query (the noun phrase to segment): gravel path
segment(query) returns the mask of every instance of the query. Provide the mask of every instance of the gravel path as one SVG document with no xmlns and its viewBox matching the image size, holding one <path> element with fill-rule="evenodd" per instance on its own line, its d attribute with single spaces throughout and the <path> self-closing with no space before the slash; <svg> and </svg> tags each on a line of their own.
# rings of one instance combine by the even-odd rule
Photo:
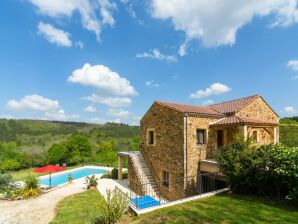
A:
<svg viewBox="0 0 298 224">
<path fill-rule="evenodd" d="M 83 192 L 86 188 L 82 181 L 76 180 L 73 184 L 69 185 L 42 195 L 37 198 L 25 200 L 13 201 L 0 201 L 0 223 L 3 224 L 48 224 L 55 216 L 55 208 L 58 202 L 64 198 L 71 195 L 76 193 Z"/>
</svg>

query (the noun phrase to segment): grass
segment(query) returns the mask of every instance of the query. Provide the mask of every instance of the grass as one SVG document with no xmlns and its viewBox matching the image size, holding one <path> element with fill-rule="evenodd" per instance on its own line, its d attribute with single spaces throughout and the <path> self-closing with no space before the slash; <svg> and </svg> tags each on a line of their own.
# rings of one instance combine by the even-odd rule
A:
<svg viewBox="0 0 298 224">
<path fill-rule="evenodd" d="M 194 201 L 158 210 L 138 217 L 133 215 L 125 214 L 122 218 L 119 223 L 125 224 L 126 223 L 151 223 L 159 224 L 166 223 L 236 223 L 264 223 L 277 224 L 281 223 L 286 224 L 297 223 L 298 217 L 298 209 L 292 206 L 284 204 L 276 204 L 267 202 L 262 199 L 254 197 L 225 194 L 215 196 Z M 67 198 L 60 202 L 57 208 L 57 216 L 51 224 L 70 223 L 91 223 L 94 218 L 100 214 L 98 206 L 100 195 L 96 190 L 91 190 L 77 194 Z"/>
<path fill-rule="evenodd" d="M 175 206 L 162 209 L 140 216 L 141 217 L 123 216 L 122 223 L 174 223 L 250 223 L 269 223 L 273 224 L 282 223 L 284 224 L 297 223 L 298 217 L 298 209 L 287 205 L 281 205 L 271 204 L 255 197 L 242 196 L 223 194 L 182 204 Z"/>
<path fill-rule="evenodd" d="M 13 171 L 8 173 L 11 174 L 13 179 L 13 181 L 21 181 L 25 180 L 26 176 L 30 175 L 29 174 L 33 175 L 37 177 L 49 174 L 47 173 L 36 173 L 32 171 L 36 168 L 30 168 L 28 169 L 21 170 L 19 171 Z M 65 169 L 72 169 L 77 167 L 79 166 L 70 166 Z"/>
<path fill-rule="evenodd" d="M 100 212 L 98 205 L 100 198 L 100 193 L 96 190 L 87 190 L 87 191 L 77 194 L 71 196 L 66 198 L 59 203 L 57 207 L 57 214 L 55 218 L 51 223 L 52 224 L 89 224 L 93 222 L 91 222 L 95 217 L 99 216 Z"/>
</svg>

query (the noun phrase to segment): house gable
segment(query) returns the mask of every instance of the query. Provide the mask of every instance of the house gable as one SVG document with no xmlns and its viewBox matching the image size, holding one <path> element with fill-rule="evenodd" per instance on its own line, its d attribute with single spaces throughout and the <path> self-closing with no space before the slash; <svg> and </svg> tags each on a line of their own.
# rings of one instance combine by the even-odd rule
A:
<svg viewBox="0 0 298 224">
<path fill-rule="evenodd" d="M 247 118 L 251 118 L 262 121 L 265 121 L 278 123 L 279 121 L 279 117 L 277 114 L 268 104 L 260 95 L 259 97 L 249 104 L 236 113 L 235 115 L 240 117 Z"/>
</svg>

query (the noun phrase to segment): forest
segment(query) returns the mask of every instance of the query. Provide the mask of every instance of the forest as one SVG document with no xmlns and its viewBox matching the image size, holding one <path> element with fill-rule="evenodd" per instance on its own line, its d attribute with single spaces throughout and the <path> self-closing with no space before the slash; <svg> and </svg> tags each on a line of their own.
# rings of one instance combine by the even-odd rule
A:
<svg viewBox="0 0 298 224">
<path fill-rule="evenodd" d="M 67 165 L 88 164 L 95 164 L 109 166 L 115 165 L 117 160 L 116 155 L 117 151 L 138 150 L 140 140 L 139 135 L 139 126 L 129 126 L 124 124 L 110 123 L 103 125 L 84 123 L 51 121 L 0 119 L 0 171 L 3 172 L 10 170 L 17 170 L 49 164 L 58 164 L 67 163 Z"/>
</svg>

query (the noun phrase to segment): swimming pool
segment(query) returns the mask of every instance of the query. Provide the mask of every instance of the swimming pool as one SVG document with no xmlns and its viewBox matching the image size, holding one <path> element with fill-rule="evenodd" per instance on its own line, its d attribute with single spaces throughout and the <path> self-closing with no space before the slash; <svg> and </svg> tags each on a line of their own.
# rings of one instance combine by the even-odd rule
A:
<svg viewBox="0 0 298 224">
<path fill-rule="evenodd" d="M 74 169 L 72 170 L 64 171 L 60 173 L 52 174 L 51 183 L 51 185 L 52 187 L 67 183 L 68 181 L 68 176 L 71 175 L 74 180 L 77 179 L 90 175 L 95 174 L 103 174 L 107 172 L 108 172 L 108 170 L 101 168 L 95 168 L 83 167 L 81 168 Z M 49 186 L 49 177 L 48 175 L 46 176 L 40 177 L 39 180 L 40 185 L 47 186 Z"/>
</svg>

